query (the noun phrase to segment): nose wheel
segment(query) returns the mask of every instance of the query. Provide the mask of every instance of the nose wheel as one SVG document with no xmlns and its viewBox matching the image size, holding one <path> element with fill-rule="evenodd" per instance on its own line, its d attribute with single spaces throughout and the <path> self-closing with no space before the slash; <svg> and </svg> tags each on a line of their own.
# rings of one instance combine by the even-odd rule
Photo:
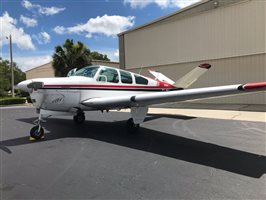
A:
<svg viewBox="0 0 266 200">
<path fill-rule="evenodd" d="M 135 124 L 132 118 L 130 118 L 127 122 L 126 126 L 127 128 L 128 133 L 133 134 L 138 132 L 140 125 L 139 124 Z"/>
<path fill-rule="evenodd" d="M 42 126 L 41 127 L 41 122 L 44 121 L 43 118 L 42 114 L 39 114 L 39 115 L 38 119 L 34 121 L 35 125 L 30 131 L 30 140 L 36 140 L 43 139 L 44 137 L 44 130 Z"/>
<path fill-rule="evenodd" d="M 75 123 L 79 124 L 83 124 L 85 120 L 85 116 L 84 112 L 80 111 L 82 112 L 77 112 L 76 116 L 75 114 L 73 118 L 73 119 Z"/>
<path fill-rule="evenodd" d="M 33 127 L 30 131 L 30 136 L 35 139 L 37 140 L 43 138 L 44 136 L 44 130 L 41 125 L 37 125 Z"/>
</svg>

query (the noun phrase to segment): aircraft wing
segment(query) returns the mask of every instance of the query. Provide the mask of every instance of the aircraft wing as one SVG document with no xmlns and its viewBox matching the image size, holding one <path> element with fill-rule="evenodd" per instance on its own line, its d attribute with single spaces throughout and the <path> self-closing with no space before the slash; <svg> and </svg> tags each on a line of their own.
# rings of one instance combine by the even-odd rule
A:
<svg viewBox="0 0 266 200">
<path fill-rule="evenodd" d="M 251 93 L 261 91 L 266 91 L 266 82 L 259 82 L 257 83 L 252 83 L 232 85 L 202 88 L 181 90 L 161 92 L 154 92 L 142 94 L 130 95 L 119 96 L 113 97 L 94 98 L 88 99 L 80 103 L 83 105 L 99 109 L 106 109 L 125 108 L 146 106 L 150 105 L 166 103 L 175 102 L 189 101 L 201 99 L 218 97 Z"/>
</svg>

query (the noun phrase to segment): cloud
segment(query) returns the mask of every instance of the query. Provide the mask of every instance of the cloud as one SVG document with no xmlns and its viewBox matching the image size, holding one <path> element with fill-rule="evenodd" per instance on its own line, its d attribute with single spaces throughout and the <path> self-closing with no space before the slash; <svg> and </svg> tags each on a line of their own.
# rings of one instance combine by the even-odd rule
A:
<svg viewBox="0 0 266 200">
<path fill-rule="evenodd" d="M 150 4 L 155 4 L 161 8 L 164 9 L 162 8 L 174 7 L 183 8 L 200 1 L 201 0 L 144 0 L 124 0 L 124 4 L 129 4 L 132 8 L 136 9 L 137 8 L 143 8 Z"/>
<path fill-rule="evenodd" d="M 143 1 L 141 0 L 124 0 L 124 4 L 131 4 L 129 5 L 133 8 L 143 8 L 147 6 L 149 4 L 154 3 L 156 3 L 150 0 Z"/>
<path fill-rule="evenodd" d="M 67 34 L 65 33 L 74 34 L 85 34 L 86 37 L 90 38 L 94 34 L 103 34 L 107 36 L 111 36 L 113 37 L 117 35 L 118 33 L 122 32 L 131 27 L 134 25 L 134 21 L 135 17 L 131 16 L 126 17 L 122 16 L 115 15 L 111 16 L 106 15 L 102 16 L 97 16 L 96 18 L 92 18 L 88 20 L 85 24 L 79 24 L 75 26 L 69 27 L 57 26 L 53 29 L 56 33 L 61 34 Z"/>
<path fill-rule="evenodd" d="M 65 8 L 55 7 L 44 7 L 38 4 L 32 4 L 31 2 L 27 0 L 23 0 L 22 2 L 22 6 L 28 10 L 33 12 L 36 13 L 36 12 L 42 15 L 50 16 L 53 15 L 57 14 L 65 10 Z"/>
<path fill-rule="evenodd" d="M 43 40 L 45 44 L 50 42 L 50 35 L 46 32 L 41 32 L 40 35 Z"/>
<path fill-rule="evenodd" d="M 189 6 L 198 2 L 202 0 L 172 0 L 172 6 L 182 8 Z"/>
<path fill-rule="evenodd" d="M 53 30 L 58 34 L 64 34 L 66 32 L 66 28 L 65 28 L 62 26 L 56 26 Z"/>
<path fill-rule="evenodd" d="M 52 61 L 52 57 L 49 55 L 41 55 L 43 56 L 38 56 L 18 57 L 14 57 L 14 62 L 16 62 L 22 71 L 26 71 L 39 66 L 47 63 L 51 61 Z"/>
<path fill-rule="evenodd" d="M 114 53 L 114 58 L 117 62 L 119 59 L 119 49 L 117 49 Z"/>
<path fill-rule="evenodd" d="M 9 41 L 5 38 L 11 34 L 12 36 L 12 42 L 18 46 L 18 48 L 23 49 L 35 49 L 35 47 L 30 36 L 24 32 L 23 28 L 20 28 L 16 27 L 17 23 L 17 20 L 9 16 L 8 12 L 4 12 L 3 16 L 0 16 L 0 21 L 2 32 L 0 35 L 0 47 L 6 44 L 8 44 Z"/>
<path fill-rule="evenodd" d="M 65 8 L 51 7 L 41 7 L 39 10 L 40 13 L 46 15 L 46 16 L 53 15 L 54 15 L 65 10 Z"/>
<path fill-rule="evenodd" d="M 35 19 L 29 18 L 22 15 L 20 17 L 20 21 L 26 25 L 28 27 L 34 27 L 38 25 L 38 21 Z"/>
<path fill-rule="evenodd" d="M 49 43 L 51 38 L 49 34 L 46 32 L 41 32 L 37 35 L 33 35 L 32 37 L 40 44 L 45 44 Z"/>
</svg>

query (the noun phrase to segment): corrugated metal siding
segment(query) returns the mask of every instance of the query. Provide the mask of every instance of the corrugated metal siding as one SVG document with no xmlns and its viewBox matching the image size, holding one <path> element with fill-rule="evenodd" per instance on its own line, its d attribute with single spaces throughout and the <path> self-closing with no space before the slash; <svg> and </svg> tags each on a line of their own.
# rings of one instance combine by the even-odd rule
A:
<svg viewBox="0 0 266 200">
<path fill-rule="evenodd" d="M 142 74 L 147 76 L 151 76 L 148 71 L 148 69 L 152 69 L 161 72 L 175 81 L 177 80 L 187 73 L 195 67 L 204 62 L 209 62 L 213 67 L 197 81 L 193 84 L 191 88 L 210 87 L 212 86 L 227 85 L 251 82 L 257 82 L 266 80 L 266 54 L 259 54 L 261 55 L 256 55 L 223 59 L 201 61 L 162 66 L 145 68 L 146 69 L 142 69 Z M 238 96 L 213 99 L 198 101 L 197 102 L 207 103 L 236 104 L 266 104 L 266 93 L 260 93 L 262 94 L 257 94 Z M 129 70 L 137 73 L 141 70 L 138 68 L 136 69 Z"/>
<path fill-rule="evenodd" d="M 40 78 L 55 77 L 54 70 L 52 66 L 52 62 L 46 64 L 32 69 L 26 72 L 26 79 Z M 92 65 L 99 65 L 108 66 L 112 67 L 119 68 L 119 63 L 115 62 L 111 62 L 98 60 L 94 60 L 90 63 L 92 63 Z"/>
<path fill-rule="evenodd" d="M 124 39 L 124 35 L 120 35 L 122 36 L 119 36 L 119 60 L 120 66 L 119 66 L 121 69 L 125 69 L 125 52 Z"/>
<path fill-rule="evenodd" d="M 215 9 L 200 14 L 157 26 L 155 25 L 124 34 L 125 56 L 125 64 L 127 69 L 143 66 L 156 66 L 160 65 L 195 61 L 230 57 L 255 54 L 261 53 L 265 53 L 265 11 L 266 1 L 252 0 L 235 4 L 230 6 Z"/>
<path fill-rule="evenodd" d="M 119 68 L 119 63 L 118 62 L 114 62 L 102 61 L 99 60 L 95 61 L 96 60 L 92 61 L 92 65 L 99 65 L 108 66 L 116 68 Z"/>
<path fill-rule="evenodd" d="M 52 66 L 52 63 L 48 63 L 46 64 L 41 66 L 33 69 L 26 72 L 26 79 L 41 78 L 52 77 L 56 76 L 54 74 L 54 70 Z"/>
</svg>

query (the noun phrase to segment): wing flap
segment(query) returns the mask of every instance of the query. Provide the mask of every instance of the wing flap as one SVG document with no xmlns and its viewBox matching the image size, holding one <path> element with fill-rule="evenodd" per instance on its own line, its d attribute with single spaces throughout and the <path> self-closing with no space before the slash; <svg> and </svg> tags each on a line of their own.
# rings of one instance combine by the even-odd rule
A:
<svg viewBox="0 0 266 200">
<path fill-rule="evenodd" d="M 208 98 L 212 98 L 226 96 L 241 94 L 251 93 L 252 92 L 265 91 L 266 87 L 266 82 L 262 82 L 256 83 L 241 84 L 225 86 L 212 87 L 192 89 L 171 91 L 163 92 L 155 92 L 143 94 L 132 95 L 128 95 L 116 97 L 91 98 L 80 103 L 84 105 L 95 108 L 102 109 L 125 108 L 143 106 L 173 102 L 191 101 L 196 100 Z"/>
</svg>

